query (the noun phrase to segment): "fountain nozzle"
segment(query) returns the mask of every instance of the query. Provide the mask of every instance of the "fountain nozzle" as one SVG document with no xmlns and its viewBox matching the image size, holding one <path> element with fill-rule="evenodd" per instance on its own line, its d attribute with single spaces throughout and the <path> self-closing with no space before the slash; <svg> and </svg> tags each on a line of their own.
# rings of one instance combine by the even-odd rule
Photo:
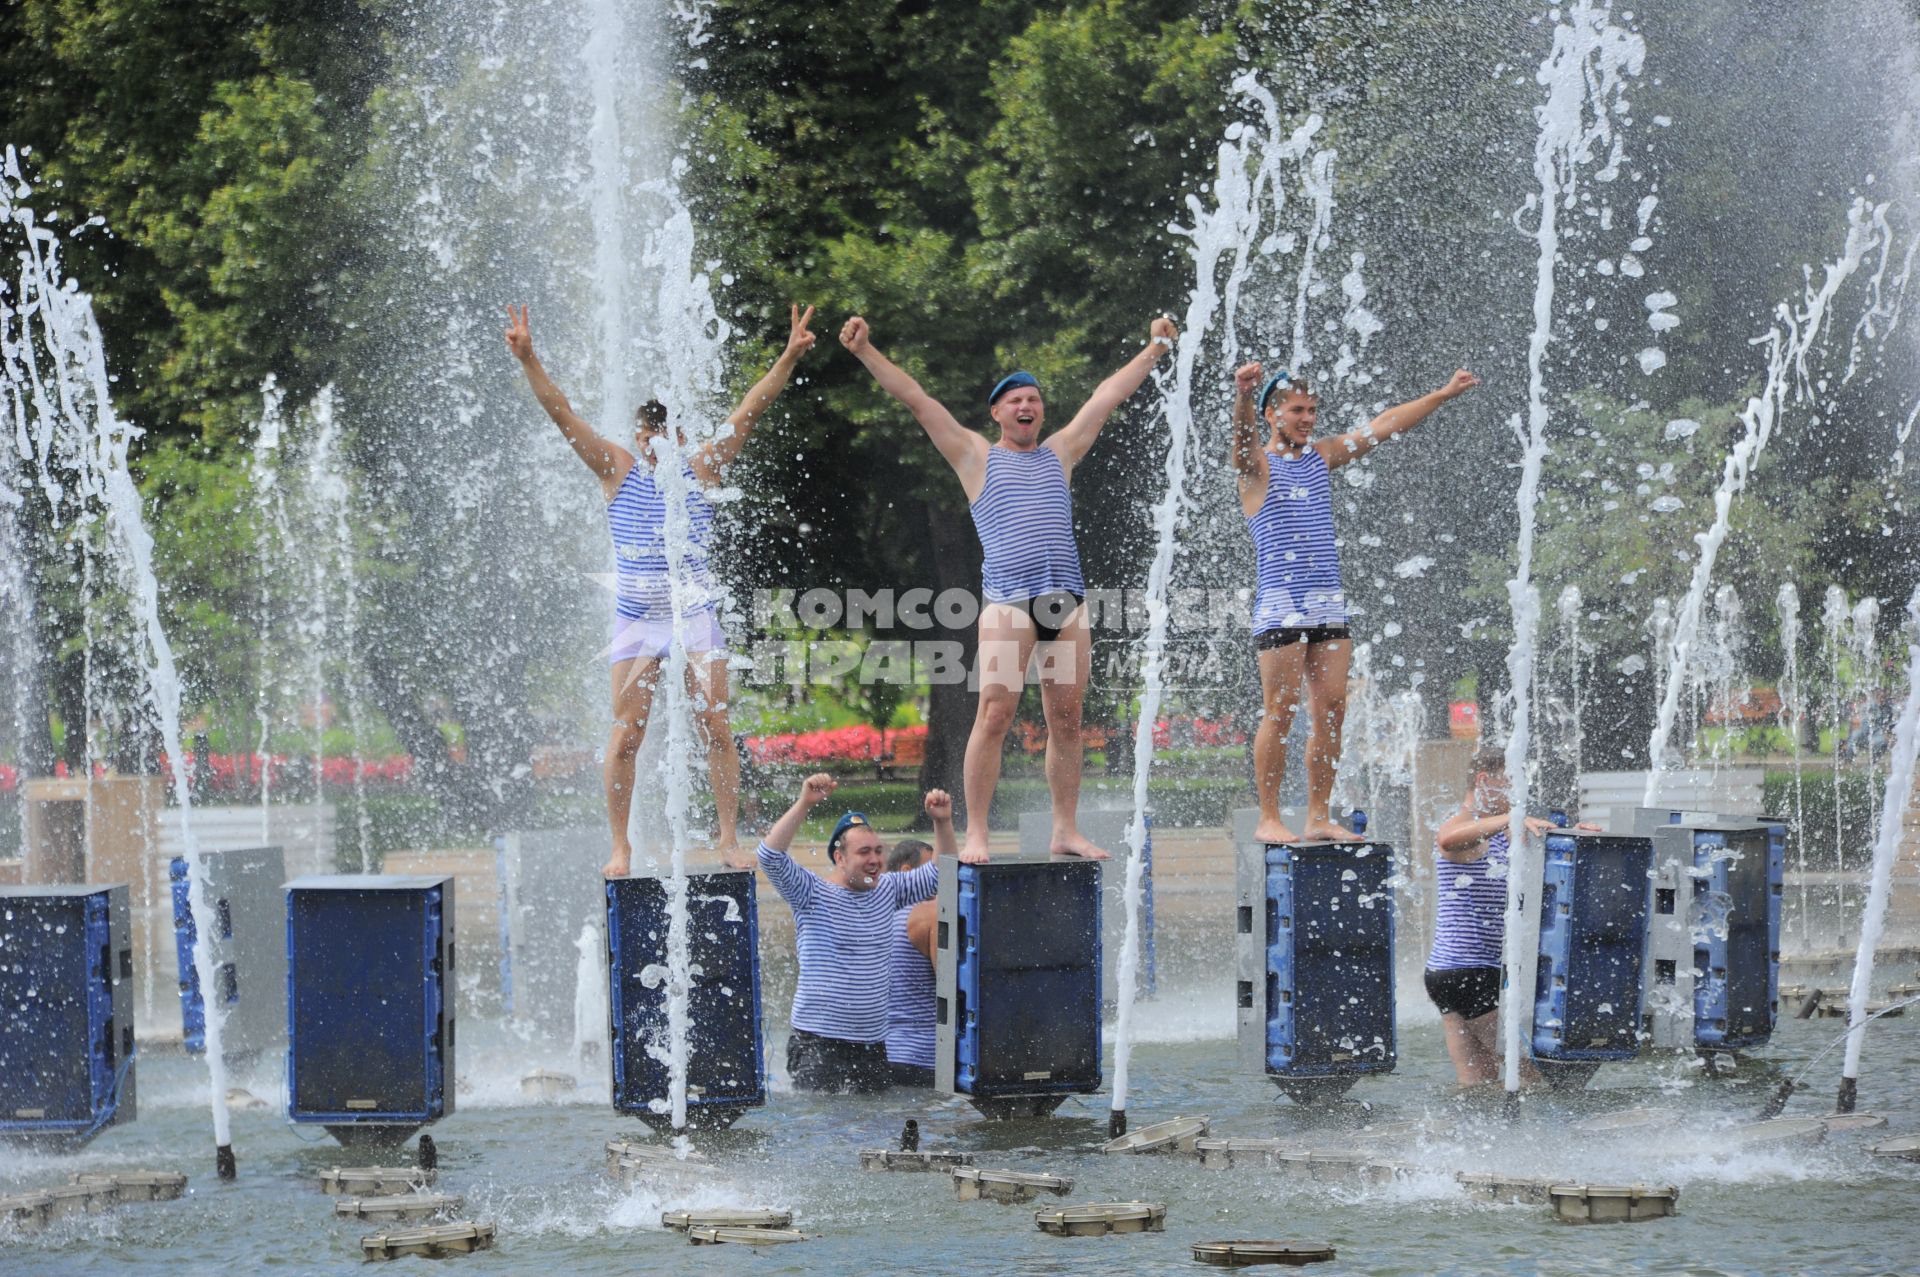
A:
<svg viewBox="0 0 1920 1277">
<path fill-rule="evenodd" d="M 917 1120 L 909 1118 L 905 1122 L 900 1139 L 900 1149 L 904 1152 L 913 1152 L 919 1150 L 919 1130 Z"/>
<path fill-rule="evenodd" d="M 230 1143 L 216 1146 L 216 1174 L 219 1179 L 230 1181 L 237 1179 L 237 1165 L 235 1156 Z"/>
<path fill-rule="evenodd" d="M 1109 1123 L 1109 1139 L 1117 1139 L 1127 1134 L 1127 1118 L 1125 1109 L 1110 1110 Z"/>
<path fill-rule="evenodd" d="M 1763 1107 L 1759 1115 L 1760 1120 L 1769 1120 L 1780 1116 L 1795 1090 L 1795 1081 L 1789 1077 L 1783 1081 Z"/>
<path fill-rule="evenodd" d="M 1854 1112 L 1857 1104 L 1857 1078 L 1843 1075 L 1836 1100 L 1836 1112 L 1844 1114 Z"/>
<path fill-rule="evenodd" d="M 437 1169 L 438 1162 L 437 1153 L 437 1147 L 431 1135 L 422 1134 L 418 1143 L 417 1163 L 420 1169 L 425 1170 Z"/>
</svg>

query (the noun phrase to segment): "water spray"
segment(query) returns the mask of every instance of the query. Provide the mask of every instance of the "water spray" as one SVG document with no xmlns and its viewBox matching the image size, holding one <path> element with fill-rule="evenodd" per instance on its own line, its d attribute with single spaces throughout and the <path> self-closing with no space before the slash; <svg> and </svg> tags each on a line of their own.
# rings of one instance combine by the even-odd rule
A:
<svg viewBox="0 0 1920 1277">
<path fill-rule="evenodd" d="M 1908 647 L 1908 693 L 1892 742 L 1869 884 L 1849 998 L 1849 1029 L 1838 1104 L 1840 1112 L 1852 1112 L 1857 1089 L 1866 1018 L 1865 1011 L 1877 946 L 1883 930 L 1894 865 L 1899 852 L 1905 814 L 1913 792 L 1916 758 L 1920 753 L 1920 587 L 1915 588 L 1907 607 Z"/>
<path fill-rule="evenodd" d="M 1512 426 L 1522 449 L 1521 479 L 1516 497 L 1519 525 L 1516 573 L 1507 585 L 1514 632 L 1507 659 L 1511 721 L 1505 765 L 1511 788 L 1510 855 L 1504 940 L 1507 985 L 1503 1019 L 1506 1090 L 1516 1094 L 1520 1085 L 1522 1020 L 1523 948 L 1527 943 L 1525 908 L 1532 902 L 1524 820 L 1528 802 L 1531 713 L 1539 598 L 1531 579 L 1538 492 L 1546 454 L 1550 413 L 1546 393 L 1545 359 L 1552 338 L 1556 266 L 1561 254 L 1560 213 L 1576 206 L 1579 169 L 1600 154 L 1607 155 L 1607 173 L 1616 172 L 1622 145 L 1613 128 L 1615 105 L 1624 95 L 1626 77 L 1639 74 L 1646 48 L 1640 37 L 1613 24 L 1609 7 L 1578 0 L 1561 11 L 1550 54 L 1536 77 L 1549 92 L 1535 112 L 1539 127 L 1533 167 L 1540 191 L 1527 199 L 1539 219 L 1533 235 L 1538 247 L 1532 328 L 1528 352 L 1528 406 L 1524 431 L 1517 417 Z"/>
</svg>

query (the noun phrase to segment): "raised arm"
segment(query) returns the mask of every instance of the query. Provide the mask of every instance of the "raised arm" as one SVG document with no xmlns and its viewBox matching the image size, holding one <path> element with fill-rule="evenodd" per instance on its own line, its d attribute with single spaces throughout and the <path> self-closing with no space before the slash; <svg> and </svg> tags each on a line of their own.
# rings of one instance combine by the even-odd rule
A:
<svg viewBox="0 0 1920 1277">
<path fill-rule="evenodd" d="M 1247 364 L 1236 370 L 1232 419 L 1231 463 L 1238 474 L 1243 486 L 1251 482 L 1263 489 L 1267 481 L 1265 453 L 1261 445 L 1258 416 L 1255 403 L 1255 394 L 1263 373 L 1262 365 L 1256 362 Z"/>
<path fill-rule="evenodd" d="M 551 380 L 534 351 L 530 331 L 527 306 L 523 305 L 517 311 L 508 304 L 509 325 L 505 337 L 509 350 L 518 361 L 541 406 L 555 423 L 571 448 L 600 480 L 607 499 L 611 500 L 634 463 L 634 456 L 624 448 L 601 436 L 573 410 L 565 395 Z"/>
<path fill-rule="evenodd" d="M 875 348 L 865 319 L 855 315 L 845 322 L 840 334 L 842 345 L 869 370 L 881 388 L 907 408 L 960 479 L 970 501 L 977 498 L 984 485 L 987 443 L 983 436 L 962 426 L 946 408 L 925 391 L 914 379 Z"/>
<path fill-rule="evenodd" d="M 796 304 L 790 307 L 790 332 L 784 350 L 769 369 L 746 394 L 728 419 L 729 433 L 699 450 L 691 464 L 704 482 L 717 483 L 722 470 L 737 457 L 758 420 L 787 386 L 799 361 L 813 346 L 816 339 L 809 326 L 815 310 L 811 305 L 802 313 Z"/>
<path fill-rule="evenodd" d="M 832 794 L 838 783 L 827 773 L 817 773 L 806 778 L 795 801 L 783 815 L 777 819 L 760 842 L 767 848 L 782 855 L 788 852 L 794 837 L 812 809 Z"/>
<path fill-rule="evenodd" d="M 1456 372 L 1446 385 L 1415 400 L 1389 408 L 1365 426 L 1342 435 L 1316 441 L 1312 446 L 1321 454 L 1331 470 L 1364 456 L 1380 443 L 1417 425 L 1439 407 L 1480 384 L 1480 378 L 1462 368 Z"/>
<path fill-rule="evenodd" d="M 1171 320 L 1162 315 L 1151 322 L 1149 342 L 1139 353 L 1101 383 L 1067 425 L 1048 439 L 1045 444 L 1057 452 L 1069 469 L 1087 454 L 1107 420 L 1143 383 L 1159 359 L 1171 350 L 1178 334 Z"/>
<path fill-rule="evenodd" d="M 953 800 L 946 790 L 936 789 L 927 792 L 923 799 L 923 808 L 931 820 L 934 833 L 934 848 L 936 856 L 958 856 L 959 848 L 953 816 Z"/>
</svg>

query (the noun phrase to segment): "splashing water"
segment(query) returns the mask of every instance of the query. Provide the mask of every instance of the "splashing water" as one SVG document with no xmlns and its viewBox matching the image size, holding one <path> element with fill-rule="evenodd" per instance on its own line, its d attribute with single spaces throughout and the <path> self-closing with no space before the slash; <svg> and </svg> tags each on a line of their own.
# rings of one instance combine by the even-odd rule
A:
<svg viewBox="0 0 1920 1277">
<path fill-rule="evenodd" d="M 1740 415 L 1744 433 L 1728 453 L 1714 501 L 1714 519 L 1708 529 L 1696 536 L 1699 552 L 1687 592 L 1679 606 L 1670 647 L 1664 654 L 1667 675 L 1655 725 L 1649 740 L 1649 772 L 1643 805 L 1653 805 L 1661 772 L 1669 767 L 1668 749 L 1688 662 L 1698 635 L 1702 608 L 1717 556 L 1729 532 L 1732 502 L 1745 488 L 1755 465 L 1788 402 L 1806 399 L 1812 391 L 1806 362 L 1830 321 L 1832 302 L 1844 283 L 1857 272 L 1874 248 L 1885 244 L 1885 205 L 1874 207 L 1856 199 L 1849 212 L 1849 225 L 1841 257 L 1827 264 L 1820 287 L 1806 286 L 1803 305 L 1797 310 L 1784 301 L 1775 308 L 1775 324 L 1755 344 L 1766 347 L 1767 368 L 1761 392 L 1749 398 Z"/>
<path fill-rule="evenodd" d="M 1849 996 L 1849 1031 L 1842 1078 L 1858 1080 L 1864 1035 L 1866 1008 L 1876 950 L 1883 930 L 1894 865 L 1899 851 L 1907 809 L 1914 787 L 1916 755 L 1920 755 L 1920 588 L 1916 588 L 1907 605 L 1908 650 L 1907 697 L 1896 727 L 1883 794 L 1868 891 Z"/>
<path fill-rule="evenodd" d="M 256 752 L 260 759 L 259 798 L 261 810 L 260 837 L 263 846 L 271 842 L 271 817 L 272 771 L 270 749 L 270 721 L 272 694 L 271 662 L 263 643 L 272 626 L 272 567 L 279 549 L 289 543 L 285 493 L 279 481 L 279 462 L 283 420 L 284 392 L 279 389 L 276 378 L 270 373 L 261 386 L 262 407 L 249 466 L 249 479 L 258 526 L 256 532 L 256 565 L 258 569 L 256 631 L 262 638 L 262 652 L 258 664 L 255 711 L 258 722 Z"/>
<path fill-rule="evenodd" d="M 1801 739 L 1804 710 L 1798 663 L 1798 649 L 1800 630 L 1800 599 L 1792 582 L 1783 582 L 1775 597 L 1784 670 L 1780 681 L 1781 719 L 1788 734 L 1794 781 L 1794 825 L 1798 850 L 1797 863 L 1800 880 L 1799 905 L 1803 948 L 1809 947 L 1809 916 L 1808 911 L 1803 762 L 1801 754 Z"/>
<path fill-rule="evenodd" d="M 1545 359 L 1552 338 L 1556 267 L 1560 257 L 1560 211 L 1577 207 L 1579 170 L 1604 151 L 1607 165 L 1596 175 L 1608 179 L 1618 170 L 1624 142 L 1614 131 L 1612 114 L 1624 95 L 1625 77 L 1639 74 L 1645 56 L 1644 41 L 1612 23 L 1610 7 L 1579 0 L 1561 11 L 1550 52 L 1536 80 L 1547 89 L 1547 100 L 1535 112 L 1539 128 L 1533 168 L 1541 190 L 1527 201 L 1540 217 L 1534 235 L 1539 250 L 1528 356 L 1528 408 L 1524 434 L 1514 422 L 1515 437 L 1523 444 L 1521 479 L 1516 499 L 1519 521 L 1516 571 L 1507 588 L 1514 633 L 1507 660 L 1512 723 L 1505 756 L 1512 801 L 1509 835 L 1516 865 L 1526 866 L 1524 817 L 1527 809 L 1531 701 L 1539 600 L 1531 581 L 1538 489 L 1546 455 L 1550 414 L 1546 398 Z M 1509 875 L 1505 927 L 1505 949 L 1510 991 L 1523 988 L 1522 954 L 1529 871 Z M 1516 1092 L 1520 1086 L 1521 998 L 1512 994 L 1504 999 L 1505 1089 Z"/>
<path fill-rule="evenodd" d="M 1870 595 L 1857 601 L 1852 614 L 1848 645 L 1855 672 L 1854 682 L 1858 701 L 1858 709 L 1867 762 L 1866 774 L 1869 788 L 1876 773 L 1875 716 L 1878 708 L 1876 701 L 1880 691 L 1878 637 L 1879 601 Z"/>
<path fill-rule="evenodd" d="M 1845 591 L 1836 585 L 1829 585 L 1825 593 L 1822 612 L 1822 622 L 1826 642 L 1829 679 L 1829 696 L 1832 719 L 1831 769 L 1834 819 L 1836 870 L 1846 870 L 1846 847 L 1840 800 L 1841 748 L 1846 734 L 1841 679 L 1841 667 L 1847 629 L 1850 619 Z"/>
<path fill-rule="evenodd" d="M 1138 973 L 1148 794 L 1153 755 L 1153 728 L 1164 693 L 1166 637 L 1169 625 L 1168 593 L 1187 478 L 1187 451 L 1194 429 L 1194 376 L 1210 330 L 1219 318 L 1227 365 L 1236 362 L 1234 319 L 1240 290 L 1269 208 L 1276 218 L 1286 205 L 1286 179 L 1307 156 L 1322 121 L 1314 116 L 1289 133 L 1282 128 L 1277 102 L 1250 73 L 1235 80 L 1234 94 L 1257 111 L 1256 123 L 1232 123 L 1218 150 L 1211 210 L 1193 195 L 1186 201 L 1192 225 L 1171 228 L 1188 242 L 1195 283 L 1189 299 L 1170 377 L 1155 376 L 1164 400 L 1170 436 L 1165 461 L 1166 489 L 1150 514 L 1156 540 L 1147 582 L 1147 632 L 1144 644 L 1143 688 L 1135 728 L 1133 798 L 1125 873 L 1126 928 L 1120 958 L 1112 1110 L 1120 1114 L 1126 1109 Z M 1302 178 L 1314 199 L 1313 232 L 1304 255 L 1295 346 L 1304 347 L 1304 310 L 1315 247 L 1330 214 L 1332 153 L 1323 151 L 1304 166 Z"/>
<path fill-rule="evenodd" d="M 589 919 L 574 941 L 578 956 L 573 1014 L 572 1060 L 576 1076 L 583 1085 L 589 1077 L 604 1074 L 607 1061 L 601 1057 L 610 1019 L 609 973 L 606 944 L 597 925 Z"/>
<path fill-rule="evenodd" d="M 101 519 L 139 634 L 138 656 L 166 753 L 187 874 L 189 909 L 197 930 L 192 959 L 202 990 L 218 988 L 208 940 L 218 933 L 193 828 L 191 798 L 180 720 L 182 690 L 174 654 L 160 619 L 152 540 L 126 458 L 139 429 L 119 419 L 112 404 L 103 343 L 90 296 L 62 275 L 57 234 L 37 223 L 31 209 L 17 202 L 31 194 L 10 146 L 0 158 L 0 226 L 20 239 L 18 288 L 10 298 L 0 285 L 0 387 L 20 460 L 31 467 L 56 521 L 71 507 L 87 520 Z M 231 1145 L 223 1039 L 225 1006 L 218 998 L 206 1002 L 205 1040 L 215 1144 L 223 1150 Z"/>
</svg>

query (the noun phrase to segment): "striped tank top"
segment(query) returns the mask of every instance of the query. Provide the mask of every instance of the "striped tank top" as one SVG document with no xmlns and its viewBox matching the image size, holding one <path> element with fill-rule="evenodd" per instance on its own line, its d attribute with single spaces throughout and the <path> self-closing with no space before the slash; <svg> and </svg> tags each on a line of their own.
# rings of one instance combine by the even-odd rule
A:
<svg viewBox="0 0 1920 1277">
<path fill-rule="evenodd" d="M 988 602 L 1021 602 L 1059 591 L 1084 597 L 1085 589 L 1073 528 L 1071 499 L 1063 460 L 1045 445 L 1024 453 L 996 446 L 989 449 L 985 483 L 979 498 L 971 504 L 971 514 L 983 549 L 982 592 Z"/>
<path fill-rule="evenodd" d="M 672 620 L 672 587 L 666 541 L 667 496 L 655 477 L 654 468 L 637 459 L 606 508 L 615 557 L 618 617 L 664 623 Z M 682 561 L 682 611 L 690 616 L 712 611 L 715 603 L 707 550 L 715 512 L 690 466 L 682 469 L 687 486 L 685 503 L 689 543 Z"/>
<path fill-rule="evenodd" d="M 890 987 L 889 955 L 900 909 L 934 897 L 938 883 L 938 865 L 931 862 L 913 870 L 880 875 L 873 889 L 857 892 L 828 881 L 762 842 L 757 848 L 757 858 L 768 879 L 794 912 L 798 969 L 790 1022 L 793 1028 L 838 1040 L 869 1044 L 882 1044 L 888 1036 Z"/>
<path fill-rule="evenodd" d="M 1269 479 L 1260 509 L 1246 520 L 1254 544 L 1256 559 L 1256 592 L 1252 622 L 1255 635 L 1281 629 L 1344 625 L 1348 622 L 1332 516 L 1330 474 L 1324 458 L 1312 446 L 1290 461 L 1268 450 Z"/>
<path fill-rule="evenodd" d="M 932 963 L 908 940 L 907 925 L 911 906 L 896 911 L 889 954 L 890 996 L 885 1049 L 889 1062 L 932 1068 L 935 1064 L 935 975 Z"/>
<path fill-rule="evenodd" d="M 1441 971 L 1501 966 L 1502 960 L 1507 890 L 1509 834 L 1503 830 L 1489 837 L 1485 856 L 1473 862 L 1454 862 L 1439 856 L 1436 866 L 1436 908 L 1434 940 L 1426 968 Z"/>
</svg>

